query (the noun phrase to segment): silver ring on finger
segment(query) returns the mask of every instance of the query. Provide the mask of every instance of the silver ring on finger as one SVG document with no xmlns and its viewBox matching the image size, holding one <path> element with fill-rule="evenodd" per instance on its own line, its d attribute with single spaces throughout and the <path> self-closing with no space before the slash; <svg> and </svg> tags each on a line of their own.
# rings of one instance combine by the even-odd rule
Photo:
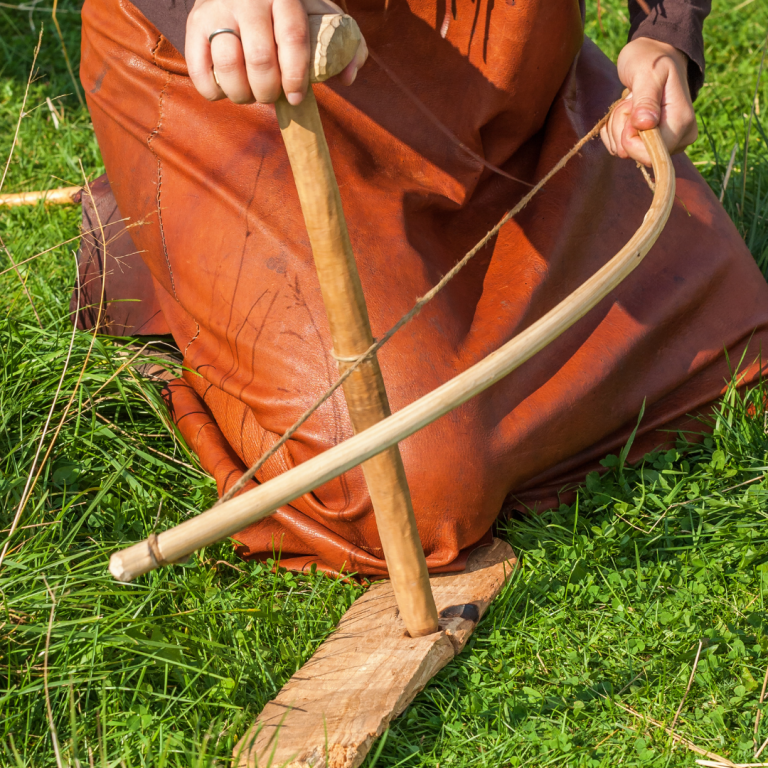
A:
<svg viewBox="0 0 768 768">
<path fill-rule="evenodd" d="M 235 35 L 240 40 L 240 36 L 236 30 L 228 28 L 219 28 L 210 33 L 208 37 L 209 43 L 218 35 L 226 33 Z"/>
</svg>

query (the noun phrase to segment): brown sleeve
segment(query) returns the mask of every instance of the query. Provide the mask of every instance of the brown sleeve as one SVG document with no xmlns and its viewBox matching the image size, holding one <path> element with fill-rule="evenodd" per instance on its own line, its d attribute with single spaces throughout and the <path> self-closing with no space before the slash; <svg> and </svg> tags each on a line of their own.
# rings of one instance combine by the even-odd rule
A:
<svg viewBox="0 0 768 768">
<path fill-rule="evenodd" d="M 184 56 L 186 24 L 187 17 L 194 4 L 194 0 L 131 0 L 132 4 L 141 12 L 180 53 Z"/>
<path fill-rule="evenodd" d="M 689 60 L 688 71 L 688 80 L 692 98 L 695 99 L 704 81 L 704 72 L 705 66 L 703 36 L 704 21 L 711 11 L 711 0 L 646 0 L 642 2 L 635 0 L 628 0 L 630 23 L 629 40 L 645 37 L 668 43 L 686 54 Z M 647 15 L 643 5 L 651 12 Z"/>
</svg>

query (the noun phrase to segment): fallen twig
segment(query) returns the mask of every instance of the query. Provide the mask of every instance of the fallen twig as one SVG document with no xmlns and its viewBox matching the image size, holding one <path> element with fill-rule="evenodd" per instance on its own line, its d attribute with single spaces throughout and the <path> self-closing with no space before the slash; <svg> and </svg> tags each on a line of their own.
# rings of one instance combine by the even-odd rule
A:
<svg viewBox="0 0 768 768">
<path fill-rule="evenodd" d="M 41 200 L 48 204 L 67 204 L 71 205 L 79 203 L 76 196 L 82 192 L 82 187 L 76 186 L 53 189 L 14 193 L 9 193 L 0 195 L 0 206 L 14 207 L 28 205 L 34 205 Z M 56 113 L 52 111 L 52 115 Z"/>
</svg>

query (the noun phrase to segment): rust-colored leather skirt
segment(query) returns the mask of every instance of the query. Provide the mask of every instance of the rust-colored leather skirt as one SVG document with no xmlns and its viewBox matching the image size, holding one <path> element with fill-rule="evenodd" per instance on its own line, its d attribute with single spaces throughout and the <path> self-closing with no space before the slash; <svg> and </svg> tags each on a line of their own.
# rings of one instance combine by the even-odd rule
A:
<svg viewBox="0 0 768 768">
<path fill-rule="evenodd" d="M 169 387 L 168 401 L 179 428 L 223 493 L 337 377 L 326 319 L 292 176 L 271 106 L 205 102 L 191 85 L 182 56 L 127 0 L 85 0 L 81 75 L 116 204 L 131 223 L 130 238 L 140 255 L 106 272 L 108 329 L 115 333 L 172 333 L 190 371 Z M 562 487 L 582 480 L 605 454 L 618 451 L 634 427 L 644 400 L 647 407 L 631 455 L 636 458 L 683 432 L 702 429 L 690 416 L 708 411 L 730 377 L 728 361 L 738 361 L 747 347 L 745 384 L 760 374 L 760 351 L 768 340 L 768 288 L 734 226 L 688 159 L 677 157 L 677 202 L 666 229 L 641 266 L 613 294 L 550 346 L 491 389 L 400 444 L 429 569 L 459 570 L 468 551 L 486 538 L 506 498 L 533 508 L 556 504 Z M 577 0 L 535 0 L 497 3 L 480 19 L 471 0 L 457 0 L 455 18 L 442 0 L 352 0 L 349 8 L 378 57 L 461 142 L 514 177 L 535 182 L 588 130 L 622 92 L 614 67 L 584 35 Z M 486 168 L 431 123 L 381 66 L 369 60 L 352 88 L 327 83 L 316 90 L 375 334 L 384 333 L 529 189 Z M 472 365 L 538 319 L 602 266 L 633 234 L 649 205 L 652 195 L 634 163 L 614 158 L 595 140 L 416 318 L 379 355 L 393 410 L 397 410 Z M 279 550 L 284 565 L 379 575 L 386 572 L 369 497 L 359 467 L 237 535 L 242 556 L 264 558 Z M 352 435 L 340 391 L 266 465 L 256 479 L 264 482 Z"/>
</svg>

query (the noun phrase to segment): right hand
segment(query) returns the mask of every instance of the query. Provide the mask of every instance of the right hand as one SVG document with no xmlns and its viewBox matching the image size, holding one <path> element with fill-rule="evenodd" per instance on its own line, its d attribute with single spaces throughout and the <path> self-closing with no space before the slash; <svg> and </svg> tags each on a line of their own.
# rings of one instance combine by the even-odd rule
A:
<svg viewBox="0 0 768 768">
<path fill-rule="evenodd" d="M 659 126 L 662 138 L 671 154 L 684 151 L 699 135 L 687 79 L 688 56 L 667 43 L 640 37 L 627 44 L 620 53 L 617 64 L 619 78 L 629 91 L 628 95 L 615 107 L 607 123 L 601 130 L 601 137 L 609 152 L 622 158 L 631 158 L 647 166 L 651 165 L 650 157 L 639 135 L 641 131 Z"/>
<path fill-rule="evenodd" d="M 310 53 L 307 14 L 343 13 L 342 9 L 329 0 L 196 0 L 187 22 L 185 52 L 190 78 L 200 94 L 211 101 L 227 98 L 239 104 L 276 102 L 283 90 L 290 105 L 298 105 L 306 94 L 309 82 Z M 368 56 L 365 40 L 361 40 L 353 60 L 337 77 L 344 85 L 351 85 Z M 230 33 L 219 34 L 209 43 L 208 36 L 215 30 L 223 28 L 234 29 L 240 37 Z"/>
</svg>

